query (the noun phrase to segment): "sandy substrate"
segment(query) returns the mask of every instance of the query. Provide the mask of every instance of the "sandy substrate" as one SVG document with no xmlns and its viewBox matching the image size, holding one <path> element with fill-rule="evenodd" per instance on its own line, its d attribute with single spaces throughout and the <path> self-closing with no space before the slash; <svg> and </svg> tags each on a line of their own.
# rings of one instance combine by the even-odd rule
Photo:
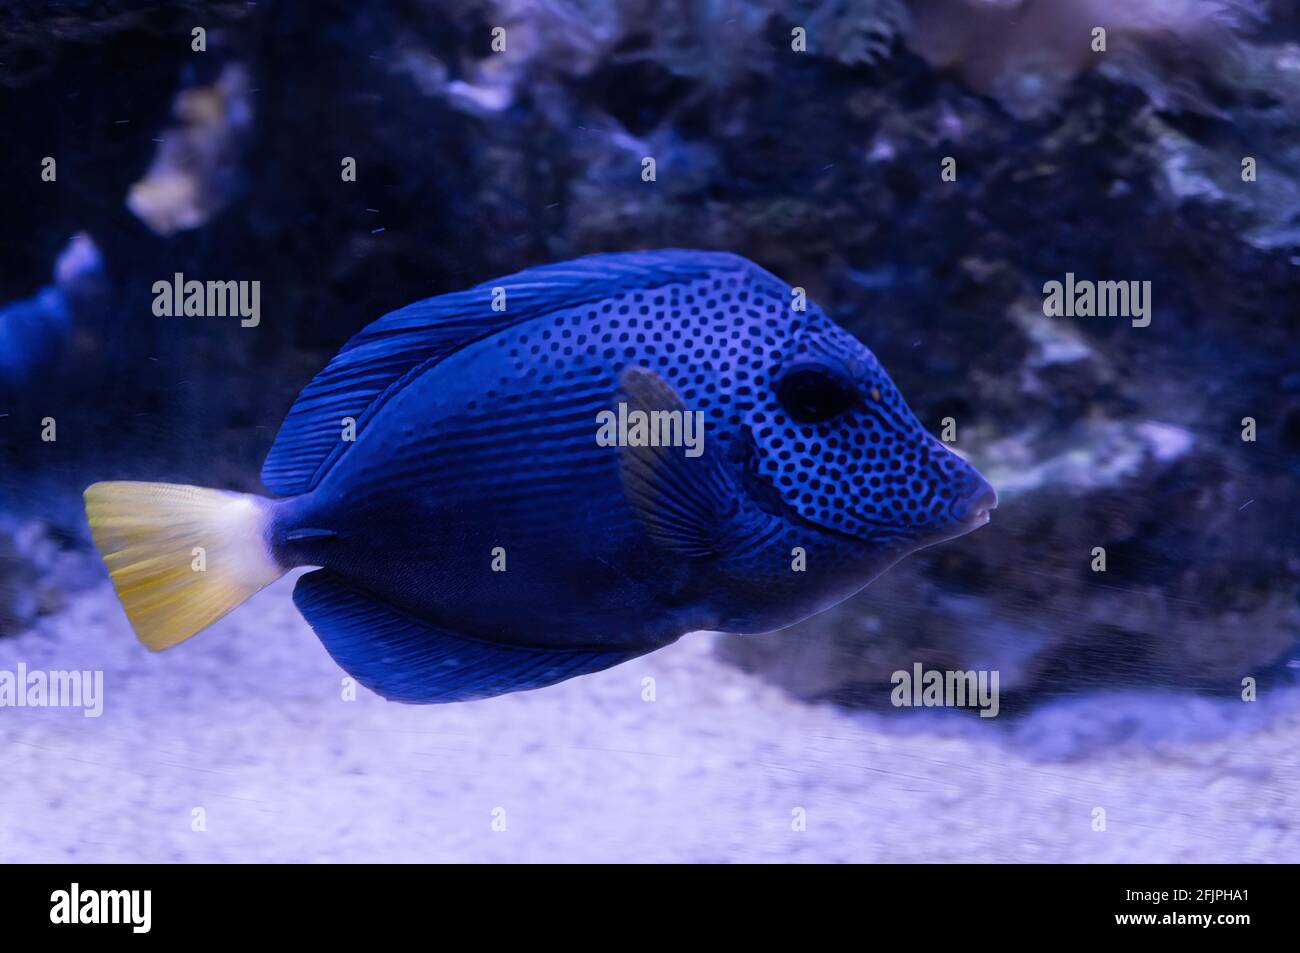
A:
<svg viewBox="0 0 1300 953">
<path fill-rule="evenodd" d="M 103 669 L 106 701 L 99 719 L 68 709 L 0 709 L 5 782 L 0 788 L 0 861 L 1300 861 L 1300 713 L 1272 718 L 1261 728 L 1216 739 L 1092 745 L 1088 756 L 1053 762 L 1031 757 L 1033 732 L 1057 731 L 1050 718 L 1012 734 L 990 721 L 944 712 L 944 728 L 896 730 L 896 718 L 804 705 L 714 659 L 705 633 L 633 663 L 544 690 L 464 705 L 409 707 L 387 703 L 361 689 L 355 702 L 342 700 L 341 674 L 295 611 L 286 579 L 186 646 L 154 656 L 137 644 L 107 585 L 80 595 L 64 613 L 0 645 L 0 669 Z M 1085 733 L 1097 708 L 1064 706 L 1054 717 Z M 1106 810 L 1106 830 L 1092 830 L 1097 807 Z M 645 678 L 654 678 L 655 701 L 642 700 Z M 207 830 L 193 830 L 199 808 Z M 793 829 L 801 808 L 807 830 Z"/>
</svg>

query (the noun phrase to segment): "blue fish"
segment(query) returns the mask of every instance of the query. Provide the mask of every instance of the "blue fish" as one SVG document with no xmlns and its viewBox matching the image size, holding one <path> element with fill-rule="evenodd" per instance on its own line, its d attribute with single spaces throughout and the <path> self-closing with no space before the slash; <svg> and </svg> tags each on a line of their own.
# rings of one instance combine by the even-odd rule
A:
<svg viewBox="0 0 1300 953">
<path fill-rule="evenodd" d="M 56 262 L 54 283 L 41 288 L 34 296 L 0 308 L 0 397 L 20 393 L 38 384 L 55 365 L 73 331 L 74 315 L 73 302 L 79 287 L 84 287 L 102 268 L 100 254 L 91 240 L 83 234 L 77 234 L 69 241 Z"/>
<path fill-rule="evenodd" d="M 0 308 L 0 394 L 21 392 L 40 380 L 55 363 L 72 328 L 72 313 L 63 290 L 53 285 L 40 289 L 36 295 Z"/>
<path fill-rule="evenodd" d="M 339 666 L 388 700 L 416 703 L 462 701 L 544 686 L 641 656 L 698 629 L 757 634 L 787 627 L 851 596 L 907 553 L 984 525 L 997 496 L 977 471 L 924 430 L 870 350 L 781 280 L 739 256 L 702 250 L 604 254 L 541 267 L 397 309 L 356 334 L 297 398 L 263 466 L 262 479 L 275 498 L 169 484 L 98 482 L 84 494 L 92 533 L 136 633 L 152 650 L 167 648 L 193 635 L 294 566 L 319 567 L 296 582 L 294 601 Z"/>
</svg>

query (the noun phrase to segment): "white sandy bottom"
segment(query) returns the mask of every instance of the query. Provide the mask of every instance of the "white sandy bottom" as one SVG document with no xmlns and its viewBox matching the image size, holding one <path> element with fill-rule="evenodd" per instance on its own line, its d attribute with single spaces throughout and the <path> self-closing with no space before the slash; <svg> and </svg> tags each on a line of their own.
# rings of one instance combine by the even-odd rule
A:
<svg viewBox="0 0 1300 953">
<path fill-rule="evenodd" d="M 1001 861 L 1300 861 L 1300 716 L 1291 714 L 1232 737 L 1094 752 L 1086 758 L 1056 763 L 1029 760 L 1001 727 L 963 714 L 960 731 L 897 730 L 888 717 L 805 705 L 714 659 L 705 633 L 624 666 L 542 690 L 468 704 L 416 707 L 386 703 L 362 689 L 356 701 L 342 700 L 341 674 L 294 608 L 286 579 L 178 650 L 154 656 L 136 642 L 107 584 L 82 596 L 65 612 L 19 638 L 0 642 L 0 669 L 103 669 L 106 700 L 101 718 L 66 709 L 0 709 L 4 783 L 0 788 L 0 861 Z M 1104 808 L 1107 829 L 1094 832 L 1094 808 Z M 654 678 L 655 701 L 642 700 L 645 678 Z M 202 809 L 207 830 L 194 831 L 195 809 Z M 806 830 L 794 830 L 797 808 L 806 816 Z"/>
</svg>

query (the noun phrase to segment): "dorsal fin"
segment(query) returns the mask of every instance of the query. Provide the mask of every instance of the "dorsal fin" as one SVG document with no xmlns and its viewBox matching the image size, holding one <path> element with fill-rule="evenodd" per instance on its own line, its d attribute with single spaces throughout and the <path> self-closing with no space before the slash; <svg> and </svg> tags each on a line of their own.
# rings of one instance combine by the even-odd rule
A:
<svg viewBox="0 0 1300 953">
<path fill-rule="evenodd" d="M 384 315 L 354 336 L 299 395 L 279 432 L 261 471 L 265 487 L 278 495 L 293 495 L 310 491 L 351 443 L 341 439 L 344 417 L 354 418 L 359 433 L 368 417 L 412 377 L 461 348 L 510 327 L 553 312 L 640 288 L 649 288 L 741 269 L 760 270 L 747 260 L 728 253 L 670 249 L 646 252 L 601 254 L 525 270 L 508 277 L 487 281 L 470 289 L 423 300 Z M 505 288 L 505 311 L 492 310 L 493 294 L 496 287 Z"/>
</svg>

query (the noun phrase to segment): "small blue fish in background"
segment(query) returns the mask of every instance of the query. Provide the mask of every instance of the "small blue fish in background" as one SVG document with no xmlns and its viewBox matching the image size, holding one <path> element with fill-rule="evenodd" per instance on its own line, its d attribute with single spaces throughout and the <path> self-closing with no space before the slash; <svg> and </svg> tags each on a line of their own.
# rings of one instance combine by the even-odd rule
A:
<svg viewBox="0 0 1300 953">
<path fill-rule="evenodd" d="M 93 536 L 137 635 L 153 650 L 168 648 L 194 635 L 294 566 L 320 567 L 297 581 L 294 601 L 339 666 L 388 700 L 418 703 L 462 701 L 544 686 L 625 662 L 701 629 L 758 634 L 788 626 L 850 597 L 911 550 L 969 532 L 987 522 L 997 495 L 975 470 L 925 431 L 870 351 L 813 305 L 797 311 L 792 288 L 744 258 L 716 252 L 667 250 L 594 256 L 533 269 L 396 310 L 358 333 L 297 398 L 265 462 L 261 476 L 277 499 L 188 486 L 125 482 L 96 483 L 84 493 Z M 705 426 L 692 448 L 671 445 L 690 414 Z M 636 422 L 614 441 L 597 437 L 611 417 Z"/>
<path fill-rule="evenodd" d="M 55 267 L 54 282 L 40 289 L 35 296 L 0 307 L 0 396 L 19 393 L 33 386 L 55 365 L 73 331 L 74 319 L 73 299 L 79 286 L 101 272 L 102 262 L 98 250 L 88 236 L 79 233 L 71 239 L 60 255 Z"/>
</svg>

